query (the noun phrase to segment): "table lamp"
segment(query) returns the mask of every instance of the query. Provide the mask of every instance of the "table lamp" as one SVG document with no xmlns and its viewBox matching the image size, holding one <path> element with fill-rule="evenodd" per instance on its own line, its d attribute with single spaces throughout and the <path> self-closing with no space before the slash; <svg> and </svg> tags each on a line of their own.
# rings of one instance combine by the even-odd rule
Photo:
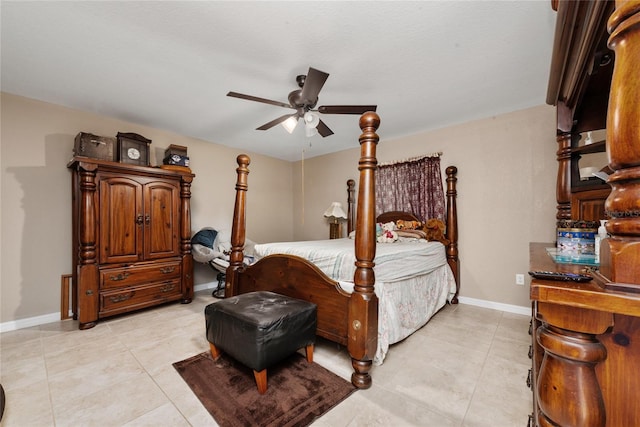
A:
<svg viewBox="0 0 640 427">
<path fill-rule="evenodd" d="M 340 202 L 333 202 L 330 206 L 324 213 L 324 217 L 328 218 L 330 222 L 330 239 L 340 238 L 340 225 L 339 220 L 348 218 L 343 209 Z"/>
</svg>

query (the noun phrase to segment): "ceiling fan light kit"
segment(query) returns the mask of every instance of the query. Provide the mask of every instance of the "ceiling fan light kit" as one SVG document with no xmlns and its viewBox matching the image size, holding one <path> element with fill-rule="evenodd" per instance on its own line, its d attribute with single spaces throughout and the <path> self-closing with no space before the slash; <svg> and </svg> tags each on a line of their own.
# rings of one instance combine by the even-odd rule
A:
<svg viewBox="0 0 640 427">
<path fill-rule="evenodd" d="M 298 75 L 295 80 L 300 88 L 289 93 L 288 98 L 289 104 L 281 102 L 230 91 L 227 96 L 253 101 L 295 110 L 295 113 L 283 115 L 257 128 L 257 130 L 267 130 L 281 123 L 289 133 L 293 132 L 299 119 L 303 118 L 305 125 L 305 133 L 307 137 L 311 137 L 318 133 L 323 137 L 331 136 L 333 132 L 320 118 L 319 114 L 362 114 L 368 111 L 376 111 L 377 105 L 349 105 L 321 106 L 314 110 L 318 100 L 318 95 L 328 78 L 329 74 L 310 67 L 307 75 Z"/>
</svg>

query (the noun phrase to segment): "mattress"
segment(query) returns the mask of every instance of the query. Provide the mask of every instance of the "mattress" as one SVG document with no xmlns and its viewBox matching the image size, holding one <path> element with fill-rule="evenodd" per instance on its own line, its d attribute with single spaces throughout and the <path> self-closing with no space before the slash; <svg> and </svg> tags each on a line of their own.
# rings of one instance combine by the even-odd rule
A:
<svg viewBox="0 0 640 427">
<path fill-rule="evenodd" d="M 378 243 L 376 248 L 374 272 L 376 280 L 388 283 L 405 280 L 428 273 L 441 266 L 446 264 L 446 255 L 443 244 L 436 242 L 429 242 L 423 239 L 401 239 L 392 243 Z M 296 255 L 312 262 L 326 275 L 336 281 L 345 282 L 353 281 L 355 270 L 355 264 L 354 239 L 338 239 L 296 242 L 285 242 L 261 244 L 256 244 L 255 249 L 256 259 L 273 254 L 285 254 Z"/>
</svg>

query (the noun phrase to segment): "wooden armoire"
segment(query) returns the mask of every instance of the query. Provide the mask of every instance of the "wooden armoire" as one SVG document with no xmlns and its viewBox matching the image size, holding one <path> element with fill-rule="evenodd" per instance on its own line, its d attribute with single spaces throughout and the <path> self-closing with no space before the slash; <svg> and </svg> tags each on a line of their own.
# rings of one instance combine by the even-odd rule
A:
<svg viewBox="0 0 640 427">
<path fill-rule="evenodd" d="M 81 329 L 91 328 L 100 319 L 171 301 L 191 302 L 193 295 L 193 261 L 191 253 L 190 188 L 194 176 L 188 169 L 176 170 L 139 166 L 75 156 L 67 165 L 72 173 L 73 252 L 73 313 Z"/>
</svg>

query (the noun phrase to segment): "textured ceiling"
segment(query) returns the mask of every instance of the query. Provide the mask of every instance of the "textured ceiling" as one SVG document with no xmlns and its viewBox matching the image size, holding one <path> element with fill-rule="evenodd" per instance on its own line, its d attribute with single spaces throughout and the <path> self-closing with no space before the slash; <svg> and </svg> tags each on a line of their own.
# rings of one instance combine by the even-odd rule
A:
<svg viewBox="0 0 640 427">
<path fill-rule="evenodd" d="M 232 1 L 23 2 L 1 1 L 1 91 L 113 117 L 283 159 L 294 160 L 316 156 L 355 147 L 360 133 L 357 115 L 321 115 L 324 122 L 336 133 L 331 136 L 306 138 L 301 125 L 290 135 L 280 125 L 263 132 L 255 128 L 291 110 L 225 96 L 229 90 L 287 103 L 287 93 L 297 88 L 294 76 L 305 73 L 310 66 L 331 74 L 320 94 L 318 105 L 355 104 L 377 104 L 381 118 L 380 137 L 387 140 L 545 103 L 555 17 L 548 0 L 531 1 L 468 1 L 374 2 L 352 1 L 254 2 Z"/>
</svg>

